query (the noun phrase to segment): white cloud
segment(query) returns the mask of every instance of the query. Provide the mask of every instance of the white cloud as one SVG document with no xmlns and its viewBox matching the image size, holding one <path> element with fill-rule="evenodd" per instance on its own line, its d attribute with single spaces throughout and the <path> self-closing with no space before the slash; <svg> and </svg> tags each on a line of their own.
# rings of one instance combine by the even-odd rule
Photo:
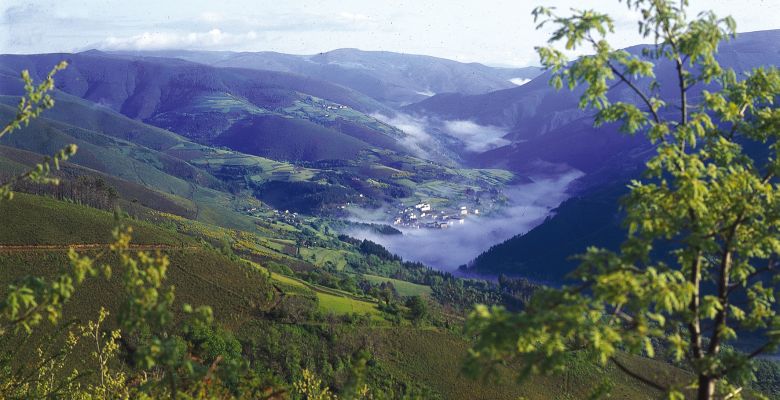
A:
<svg viewBox="0 0 780 400">
<path fill-rule="evenodd" d="M 525 78 L 513 78 L 508 80 L 510 81 L 510 82 L 518 86 L 521 86 L 531 81 L 531 79 Z"/>
<path fill-rule="evenodd" d="M 200 14 L 198 18 L 202 21 L 209 23 L 216 23 L 225 21 L 227 18 L 225 15 L 219 12 L 205 11 Z"/>
<path fill-rule="evenodd" d="M 436 145 L 435 141 L 430 134 L 426 131 L 428 124 L 427 120 L 423 118 L 418 118 L 405 114 L 399 113 L 391 117 L 379 113 L 375 113 L 370 116 L 376 119 L 387 124 L 395 127 L 407 134 L 400 142 L 417 156 L 424 157 L 429 156 L 429 149 Z"/>
<path fill-rule="evenodd" d="M 464 2 L 455 8 L 446 0 L 407 2 L 400 6 L 395 2 L 355 0 L 284 1 L 272 0 L 241 0 L 221 2 L 216 9 L 213 1 L 157 0 L 135 0 L 131 2 L 67 0 L 0 0 L 0 52 L 35 53 L 88 48 L 90 44 L 103 41 L 106 37 L 127 38 L 147 32 L 206 32 L 215 27 L 230 32 L 259 32 L 268 40 L 223 47 L 219 50 L 258 51 L 271 50 L 289 53 L 310 54 L 346 47 L 430 55 L 506 66 L 521 66 L 539 63 L 532 46 L 544 44 L 553 26 L 537 32 L 530 13 L 536 2 L 511 0 L 492 0 L 487 8 L 482 2 Z M 777 28 L 780 1 L 757 0 L 746 6 L 745 0 L 691 0 L 690 16 L 704 9 L 714 9 L 719 16 L 734 14 L 741 32 Z M 616 16 L 616 33 L 610 37 L 616 47 L 632 45 L 642 41 L 625 3 L 616 1 L 548 0 L 545 5 L 555 6 L 565 14 L 570 7 L 592 7 Z"/>
<path fill-rule="evenodd" d="M 476 152 L 482 152 L 506 145 L 511 142 L 502 137 L 507 133 L 504 129 L 493 126 L 485 126 L 466 120 L 444 121 L 445 133 L 459 140 L 464 144 L 467 151 Z"/>
<path fill-rule="evenodd" d="M 347 12 L 342 12 L 338 14 L 340 15 L 339 16 L 344 19 L 350 21 L 358 22 L 371 21 L 372 19 L 371 17 L 364 14 Z"/>
<path fill-rule="evenodd" d="M 506 133 L 505 129 L 494 126 L 484 126 L 468 120 L 449 120 L 441 121 L 399 113 L 391 117 L 375 112 L 372 117 L 380 121 L 400 129 L 407 134 L 400 142 L 418 157 L 431 158 L 432 150 L 441 146 L 440 140 L 430 132 L 442 133 L 456 140 L 462 144 L 466 151 L 479 153 L 509 144 L 511 142 L 503 138 Z"/>
<path fill-rule="evenodd" d="M 155 50 L 188 48 L 195 49 L 217 49 L 257 40 L 259 35 L 253 31 L 242 33 L 228 33 L 216 28 L 205 32 L 145 32 L 141 34 L 125 37 L 109 37 L 94 46 L 99 49 L 112 50 Z"/>
</svg>

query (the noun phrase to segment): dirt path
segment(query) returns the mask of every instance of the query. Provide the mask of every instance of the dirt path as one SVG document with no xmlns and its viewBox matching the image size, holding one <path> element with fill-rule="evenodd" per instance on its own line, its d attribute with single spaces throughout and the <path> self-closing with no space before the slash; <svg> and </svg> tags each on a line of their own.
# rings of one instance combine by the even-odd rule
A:
<svg viewBox="0 0 780 400">
<path fill-rule="evenodd" d="M 84 250 L 105 249 L 109 248 L 110 243 L 102 243 L 98 244 L 71 244 L 65 245 L 47 244 L 25 245 L 4 245 L 0 244 L 0 252 L 12 252 L 66 250 L 72 248 L 75 250 Z M 158 244 L 131 244 L 129 247 L 130 250 L 144 251 L 165 250 L 191 250 L 199 248 L 193 245 L 189 246 Z"/>
</svg>

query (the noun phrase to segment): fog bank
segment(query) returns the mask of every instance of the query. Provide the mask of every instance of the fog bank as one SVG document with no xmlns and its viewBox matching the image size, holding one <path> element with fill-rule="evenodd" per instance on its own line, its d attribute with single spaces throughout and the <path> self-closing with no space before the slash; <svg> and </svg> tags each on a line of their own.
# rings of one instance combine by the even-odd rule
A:
<svg viewBox="0 0 780 400">
<path fill-rule="evenodd" d="M 400 113 L 390 116 L 375 112 L 371 117 L 402 130 L 407 135 L 399 142 L 417 156 L 431 160 L 432 152 L 445 143 L 455 139 L 465 151 L 480 153 L 507 145 L 511 142 L 503 137 L 508 133 L 506 128 L 488 125 L 481 125 L 469 120 L 440 120 Z"/>
<path fill-rule="evenodd" d="M 345 232 L 351 236 L 373 241 L 381 244 L 406 260 L 421 262 L 437 269 L 451 271 L 468 262 L 493 245 L 500 243 L 518 234 L 524 233 L 541 223 L 550 212 L 568 197 L 566 190 L 571 182 L 583 175 L 580 171 L 573 170 L 557 176 L 537 179 L 532 183 L 508 187 L 503 191 L 511 201 L 503 210 L 488 217 L 469 216 L 463 225 L 456 225 L 444 230 L 422 229 L 401 229 L 404 235 L 383 235 L 363 229 L 355 229 Z M 367 215 L 365 222 L 378 222 Z"/>
</svg>

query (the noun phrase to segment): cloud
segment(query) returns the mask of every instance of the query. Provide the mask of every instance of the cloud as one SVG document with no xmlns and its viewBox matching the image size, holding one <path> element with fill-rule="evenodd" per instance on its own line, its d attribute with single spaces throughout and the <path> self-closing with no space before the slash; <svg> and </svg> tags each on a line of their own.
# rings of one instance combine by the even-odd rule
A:
<svg viewBox="0 0 780 400">
<path fill-rule="evenodd" d="M 372 17 L 363 14 L 357 13 L 345 12 L 341 12 L 338 16 L 348 21 L 357 22 L 371 21 Z"/>
<path fill-rule="evenodd" d="M 200 14 L 197 19 L 204 22 L 209 23 L 217 23 L 224 22 L 229 19 L 222 13 L 210 11 L 205 11 Z"/>
<path fill-rule="evenodd" d="M 284 12 L 269 10 L 261 14 L 227 14 L 221 11 L 205 11 L 190 19 L 178 19 L 166 22 L 160 25 L 171 30 L 183 29 L 192 30 L 205 30 L 217 27 L 229 27 L 233 30 L 240 31 L 279 32 L 291 32 L 295 33 L 310 32 L 349 32 L 368 29 L 379 29 L 374 18 L 364 14 L 347 12 L 333 13 L 321 13 L 301 11 L 295 12 Z"/>
<path fill-rule="evenodd" d="M 511 142 L 502 137 L 507 133 L 504 129 L 493 126 L 485 126 L 466 120 L 453 120 L 451 121 L 444 121 L 444 132 L 453 137 L 459 140 L 464 144 L 467 151 L 476 152 L 482 152 L 506 145 Z"/>
<path fill-rule="evenodd" d="M 56 10 L 31 2 L 18 5 L 12 5 L 4 9 L 0 4 L 0 51 L 23 49 L 27 52 L 45 43 L 68 41 L 70 45 L 57 48 L 56 50 L 74 50 L 73 44 L 86 39 L 95 32 L 104 30 L 115 29 L 124 25 L 128 21 L 122 18 L 118 18 L 110 22 L 86 18 L 80 10 Z"/>
<path fill-rule="evenodd" d="M 0 52 L 43 52 L 77 49 L 110 37 L 127 37 L 145 32 L 206 32 L 215 27 L 228 32 L 275 32 L 264 41 L 220 50 L 275 51 L 308 54 L 344 47 L 426 54 L 468 62 L 478 62 L 508 66 L 537 65 L 538 58 L 531 45 L 546 42 L 553 25 L 537 30 L 530 14 L 535 2 L 502 0 L 487 8 L 480 2 L 460 2 L 456 8 L 446 1 L 395 2 L 343 0 L 297 1 L 251 0 L 221 2 L 217 8 L 214 1 L 156 0 L 136 0 L 132 2 L 67 0 L 0 0 L 0 13 L 6 13 L 0 24 Z M 733 14 L 742 32 L 777 28 L 777 18 L 780 2 L 763 0 L 744 6 L 748 2 L 733 0 L 692 0 L 689 15 L 713 8 L 719 16 Z M 616 48 L 645 41 L 637 33 L 635 21 L 625 5 L 618 2 L 597 2 L 600 11 L 605 11 L 616 18 L 616 32 L 611 37 Z M 547 5 L 556 6 L 565 14 L 570 7 L 581 7 L 582 0 L 550 0 Z M 522 38 L 521 42 L 506 38 Z"/>
<path fill-rule="evenodd" d="M 583 175 L 579 170 L 570 170 L 557 176 L 538 179 L 533 183 L 507 187 L 503 193 L 510 199 L 509 205 L 498 213 L 488 217 L 468 217 L 463 225 L 456 225 L 446 230 L 412 229 L 403 229 L 403 235 L 383 235 L 364 229 L 356 229 L 346 232 L 351 236 L 371 240 L 380 244 L 407 260 L 419 261 L 432 267 L 443 270 L 452 270 L 470 261 L 493 245 L 500 243 L 518 234 L 525 233 L 541 223 L 550 214 L 552 209 L 569 197 L 566 190 L 570 183 Z M 370 214 L 365 221 L 388 223 L 374 214 Z"/>
<path fill-rule="evenodd" d="M 525 78 L 513 78 L 508 80 L 510 81 L 510 82 L 518 86 L 521 86 L 531 81 L 531 79 Z"/>
<path fill-rule="evenodd" d="M 407 135 L 401 139 L 401 143 L 414 154 L 420 157 L 431 158 L 433 153 L 437 153 L 436 149 L 439 149 L 447 143 L 452 146 L 452 138 L 467 151 L 479 153 L 512 143 L 502 137 L 507 133 L 504 129 L 494 126 L 484 126 L 468 120 L 448 120 L 442 121 L 400 113 L 391 116 L 375 113 L 370 116 L 376 119 L 404 131 Z"/>
<path fill-rule="evenodd" d="M 388 116 L 378 113 L 373 113 L 371 117 L 401 130 L 407 135 L 399 141 L 415 155 L 421 157 L 426 157 L 430 156 L 430 150 L 437 145 L 435 139 L 427 132 L 428 124 L 427 119 L 414 117 L 407 114 L 399 113 L 393 116 Z"/>
<path fill-rule="evenodd" d="M 309 54 L 342 46 L 333 45 L 347 38 L 364 37 L 355 33 L 369 31 L 377 34 L 388 30 L 373 13 L 366 14 L 351 10 L 340 10 L 334 7 L 301 7 L 294 5 L 275 5 L 271 7 L 256 7 L 257 3 L 243 4 L 228 4 L 216 9 L 206 4 L 196 5 L 171 2 L 155 3 L 155 0 L 140 0 L 136 3 L 117 5 L 99 2 L 87 6 L 71 4 L 74 0 L 0 0 L 0 52 L 14 52 L 35 53 L 53 51 L 81 51 L 94 48 L 109 49 L 166 49 L 219 50 L 250 51 L 271 50 Z M 361 47 L 357 41 L 346 47 Z"/>
<path fill-rule="evenodd" d="M 260 37 L 256 32 L 252 31 L 241 33 L 228 33 L 216 28 L 205 32 L 145 32 L 141 34 L 125 37 L 109 37 L 93 47 L 105 50 L 158 50 L 187 48 L 188 49 L 218 49 L 256 40 Z"/>
<path fill-rule="evenodd" d="M 271 10 L 261 15 L 232 13 L 206 10 L 190 18 L 172 19 L 155 23 L 151 30 L 147 25 L 140 34 L 137 29 L 131 29 L 128 35 L 115 34 L 85 47 L 109 50 L 164 50 L 177 49 L 200 50 L 225 50 L 246 51 L 262 49 L 268 51 L 267 45 L 287 40 L 293 35 L 305 35 L 321 33 L 348 33 L 370 29 L 379 30 L 372 18 L 363 14 L 345 12 L 339 13 L 293 12 L 275 12 Z"/>
</svg>

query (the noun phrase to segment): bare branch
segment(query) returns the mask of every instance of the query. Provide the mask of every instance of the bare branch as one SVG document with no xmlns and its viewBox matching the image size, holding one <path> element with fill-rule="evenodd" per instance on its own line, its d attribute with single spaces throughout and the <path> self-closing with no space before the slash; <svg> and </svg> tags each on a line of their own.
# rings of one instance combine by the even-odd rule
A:
<svg viewBox="0 0 780 400">
<path fill-rule="evenodd" d="M 654 120 L 657 124 L 661 124 L 661 119 L 659 115 L 653 106 L 648 96 L 621 72 L 611 63 L 607 62 L 607 64 L 615 75 L 619 77 L 621 81 L 627 84 L 642 100 L 648 108 L 652 115 Z"/>
</svg>

